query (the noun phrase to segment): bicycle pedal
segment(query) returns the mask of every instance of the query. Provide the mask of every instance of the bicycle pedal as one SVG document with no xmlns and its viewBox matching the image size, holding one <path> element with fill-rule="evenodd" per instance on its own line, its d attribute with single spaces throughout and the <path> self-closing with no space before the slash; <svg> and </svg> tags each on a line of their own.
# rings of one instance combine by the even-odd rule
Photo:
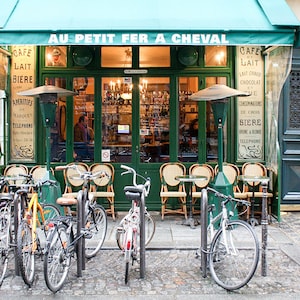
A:
<svg viewBox="0 0 300 300">
<path fill-rule="evenodd" d="M 91 239 L 93 236 L 93 234 L 89 231 L 84 231 L 84 237 L 87 239 Z"/>
</svg>

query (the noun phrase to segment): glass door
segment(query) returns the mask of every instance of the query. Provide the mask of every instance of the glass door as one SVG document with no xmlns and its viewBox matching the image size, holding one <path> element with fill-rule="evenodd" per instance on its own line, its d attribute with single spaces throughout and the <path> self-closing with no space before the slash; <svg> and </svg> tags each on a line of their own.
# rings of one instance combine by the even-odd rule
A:
<svg viewBox="0 0 300 300">
<path fill-rule="evenodd" d="M 132 90 L 133 86 L 132 81 L 132 77 L 118 77 L 114 78 L 110 77 L 104 77 L 102 80 L 102 147 L 101 160 L 104 162 L 112 162 L 129 163 L 132 159 Z"/>
<path fill-rule="evenodd" d="M 139 102 L 140 106 L 139 111 L 140 118 L 139 125 L 140 161 L 142 163 L 164 162 L 169 160 L 169 146 L 170 112 L 170 81 L 169 77 L 144 77 L 139 79 Z"/>
<path fill-rule="evenodd" d="M 161 162 L 169 159 L 169 131 L 170 115 L 169 111 L 170 91 L 170 81 L 169 77 L 144 77 L 134 78 L 135 85 L 133 82 L 133 77 L 104 77 L 102 83 L 102 161 L 106 161 L 124 163 L 136 162 L 147 163 Z M 133 148 L 136 154 L 133 158 Z"/>
</svg>

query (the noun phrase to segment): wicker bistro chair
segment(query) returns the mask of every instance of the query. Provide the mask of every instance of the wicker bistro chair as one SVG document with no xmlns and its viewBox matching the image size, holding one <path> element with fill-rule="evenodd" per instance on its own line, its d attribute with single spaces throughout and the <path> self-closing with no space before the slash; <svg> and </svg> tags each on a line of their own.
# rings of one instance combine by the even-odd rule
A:
<svg viewBox="0 0 300 300">
<path fill-rule="evenodd" d="M 250 221 L 251 223 L 255 221 L 256 224 L 257 222 L 254 218 L 254 213 L 255 199 L 261 199 L 264 195 L 262 189 L 261 183 L 259 182 L 244 181 L 243 188 L 243 192 L 247 193 L 248 197 L 248 200 L 251 201 L 251 211 L 249 209 L 248 215 L 248 219 L 251 212 L 251 218 Z M 267 171 L 266 167 L 262 164 L 258 162 L 254 162 L 256 163 L 245 163 L 242 167 L 242 175 L 255 176 L 267 176 Z M 269 192 L 267 192 L 268 204 L 268 213 L 270 216 L 271 212 L 271 207 L 273 195 L 273 193 Z"/>
<path fill-rule="evenodd" d="M 169 162 L 162 165 L 161 164 L 160 171 L 161 189 L 160 193 L 161 201 L 161 209 L 162 221 L 164 218 L 165 214 L 183 214 L 187 220 L 186 196 L 187 196 L 184 185 L 183 183 L 175 179 L 176 176 L 181 176 L 186 174 L 186 169 L 184 165 L 178 162 Z M 177 204 L 172 206 L 167 203 L 170 198 L 178 198 L 180 205 L 179 209 Z"/>
<path fill-rule="evenodd" d="M 61 196 L 66 197 L 71 197 L 76 198 L 79 190 L 81 190 L 83 186 L 84 182 L 84 180 L 78 179 L 78 175 L 79 176 L 77 171 L 71 168 L 69 168 L 64 170 L 65 189 L 63 195 Z M 67 165 L 72 165 L 76 164 L 81 171 L 84 172 L 88 171 L 89 169 L 88 165 L 84 164 L 86 163 L 76 162 L 78 163 L 71 163 Z"/>
<path fill-rule="evenodd" d="M 193 164 L 189 169 L 189 174 L 197 176 L 203 176 L 207 177 L 207 180 L 203 180 L 195 181 L 192 186 L 192 208 L 193 214 L 200 214 L 201 210 L 195 210 L 194 206 L 195 206 L 197 199 L 201 198 L 202 193 L 201 192 L 202 189 L 207 187 L 210 182 L 214 177 L 214 171 L 212 167 L 210 165 L 206 164 Z"/>
<path fill-rule="evenodd" d="M 29 172 L 32 176 L 33 182 L 38 182 L 39 180 L 43 180 L 47 174 L 47 167 L 45 166 L 39 165 L 35 165 L 37 166 L 32 167 Z M 28 196 L 32 196 L 32 193 L 34 193 L 34 188 L 31 188 L 30 191 L 30 195 Z M 50 168 L 50 170 L 53 176 L 54 176 L 54 172 L 52 168 Z"/>
<path fill-rule="evenodd" d="M 28 170 L 27 166 L 20 164 L 12 164 L 5 167 L 3 174 L 4 176 L 13 177 L 11 178 L 15 177 L 16 178 L 20 176 L 18 175 L 26 175 L 28 174 Z M 22 184 L 26 182 L 26 178 L 24 176 L 23 180 L 21 177 L 20 180 L 9 180 L 8 183 L 17 186 Z M 5 187 L 4 192 L 8 193 L 8 187 Z"/>
<path fill-rule="evenodd" d="M 109 204 L 109 209 L 106 210 L 107 213 L 112 215 L 113 220 L 115 221 L 116 216 L 115 215 L 115 210 L 114 206 L 115 202 L 114 200 L 115 196 L 113 184 L 114 180 L 114 175 L 115 171 L 113 165 L 112 165 L 108 163 L 96 163 L 90 166 L 90 171 L 93 173 L 101 171 L 105 171 L 109 176 L 109 179 L 107 176 L 100 178 L 98 178 L 92 182 L 91 187 L 91 194 L 96 198 L 105 198 L 108 200 Z"/>
</svg>

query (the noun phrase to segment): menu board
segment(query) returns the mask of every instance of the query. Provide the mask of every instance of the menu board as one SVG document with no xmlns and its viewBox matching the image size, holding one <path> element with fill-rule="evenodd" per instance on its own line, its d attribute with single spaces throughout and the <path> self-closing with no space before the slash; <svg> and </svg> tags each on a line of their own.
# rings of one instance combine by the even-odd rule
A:
<svg viewBox="0 0 300 300">
<path fill-rule="evenodd" d="M 11 102 L 10 104 L 11 108 L 10 147 L 10 160 L 16 162 L 20 161 L 25 162 L 32 162 L 34 159 L 34 147 L 35 141 L 34 136 L 35 112 L 35 101 L 34 97 L 21 96 L 16 93 L 34 88 L 35 86 L 35 61 L 36 51 L 34 46 L 12 46 L 11 77 Z"/>
<path fill-rule="evenodd" d="M 262 48 L 258 46 L 239 46 L 237 49 L 237 89 L 251 94 L 247 97 L 237 97 L 237 139 L 238 155 L 237 160 L 247 160 L 251 159 L 260 160 L 264 160 L 264 151 L 263 147 L 264 143 L 264 63 L 262 55 Z"/>
</svg>

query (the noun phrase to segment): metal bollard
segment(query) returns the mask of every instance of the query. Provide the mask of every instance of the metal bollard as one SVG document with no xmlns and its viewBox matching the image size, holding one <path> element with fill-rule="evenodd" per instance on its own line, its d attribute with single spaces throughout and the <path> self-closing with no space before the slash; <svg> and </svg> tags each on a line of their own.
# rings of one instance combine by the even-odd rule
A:
<svg viewBox="0 0 300 300">
<path fill-rule="evenodd" d="M 87 198 L 88 197 L 87 192 L 87 190 L 85 190 L 82 199 L 82 209 L 81 220 L 82 232 L 85 228 L 86 220 L 86 210 L 85 212 Z M 85 262 L 86 264 L 85 257 L 85 236 L 84 234 L 81 238 L 82 242 L 82 246 L 81 250 L 82 254 L 82 270 L 85 270 Z"/>
<path fill-rule="evenodd" d="M 17 255 L 17 238 L 18 226 L 19 222 L 18 201 L 19 197 L 17 193 L 15 193 L 14 198 L 14 203 L 13 201 L 14 209 L 14 251 L 15 269 L 15 274 L 16 276 L 20 276 L 20 272 L 18 264 Z"/>
<path fill-rule="evenodd" d="M 201 266 L 200 268 L 202 273 L 202 277 L 206 279 L 207 273 L 207 250 L 208 252 L 207 245 L 207 236 L 208 216 L 208 200 L 207 189 L 202 189 L 201 192 L 201 243 Z"/>
<path fill-rule="evenodd" d="M 145 233 L 145 202 L 144 195 L 143 192 L 141 196 L 140 207 L 140 278 L 144 278 L 145 276 Z"/>
<path fill-rule="evenodd" d="M 82 221 L 83 205 L 82 200 L 83 198 L 82 191 L 79 191 L 77 197 L 77 237 L 81 235 L 82 225 Z M 76 246 L 77 256 L 77 275 L 78 277 L 82 277 L 82 267 L 83 263 L 82 250 L 83 245 L 82 240 L 83 240 L 82 237 L 80 237 L 77 242 L 77 248 Z"/>
<path fill-rule="evenodd" d="M 267 260 L 266 255 L 267 247 L 268 227 L 268 220 L 267 201 L 267 192 L 268 182 L 269 181 L 265 180 L 261 182 L 263 183 L 262 184 L 263 195 L 262 202 L 262 216 L 261 220 L 262 230 L 262 247 L 261 260 L 262 258 L 261 265 L 261 275 L 263 276 L 267 276 Z"/>
</svg>

